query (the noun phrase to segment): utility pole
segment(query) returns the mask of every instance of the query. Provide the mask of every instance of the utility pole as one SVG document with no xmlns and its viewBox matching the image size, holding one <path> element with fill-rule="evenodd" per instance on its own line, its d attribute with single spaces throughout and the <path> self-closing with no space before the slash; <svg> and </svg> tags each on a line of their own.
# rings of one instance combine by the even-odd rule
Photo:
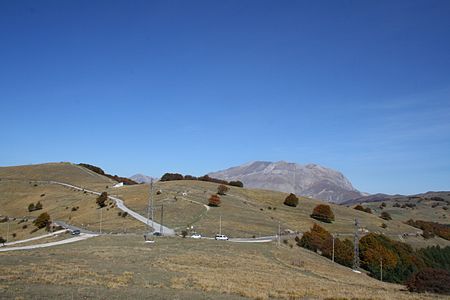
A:
<svg viewBox="0 0 450 300">
<path fill-rule="evenodd" d="M 353 268 L 354 270 L 358 270 L 360 266 L 359 253 L 359 223 L 358 219 L 355 219 L 355 225 L 354 244 L 354 255 Z"/>
<path fill-rule="evenodd" d="M 281 244 L 281 225 L 279 220 L 278 227 L 278 235 L 277 233 L 278 239 L 277 238 L 278 243 L 278 246 L 282 245 Z"/>
<path fill-rule="evenodd" d="M 162 237 L 163 234 L 163 203 L 161 206 L 161 218 L 160 231 Z"/>
<path fill-rule="evenodd" d="M 221 216 L 220 214 L 219 228 L 219 235 L 221 235 Z"/>
<path fill-rule="evenodd" d="M 336 261 L 335 260 L 335 234 L 332 234 L 332 262 Z"/>
<path fill-rule="evenodd" d="M 100 234 L 102 234 L 102 208 L 100 208 Z"/>
<path fill-rule="evenodd" d="M 150 231 L 150 227 L 153 229 L 153 196 L 152 198 L 153 190 L 153 179 L 151 179 L 150 184 L 149 198 L 148 202 L 147 221 L 148 232 L 150 235 L 151 229 Z M 151 216 L 152 222 L 152 226 L 150 226 L 150 218 Z"/>
<path fill-rule="evenodd" d="M 380 257 L 380 281 L 383 281 L 383 264 L 382 257 Z"/>
<path fill-rule="evenodd" d="M 6 240 L 8 243 L 9 239 L 9 234 L 10 228 L 9 217 L 7 217 L 7 231 Z"/>
</svg>

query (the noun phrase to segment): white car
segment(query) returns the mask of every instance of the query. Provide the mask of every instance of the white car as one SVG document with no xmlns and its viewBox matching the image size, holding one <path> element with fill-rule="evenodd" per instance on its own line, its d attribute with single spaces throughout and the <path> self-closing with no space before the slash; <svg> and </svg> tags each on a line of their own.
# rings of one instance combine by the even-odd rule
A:
<svg viewBox="0 0 450 300">
<path fill-rule="evenodd" d="M 201 239 L 202 237 L 200 234 L 196 233 L 195 233 L 190 237 L 196 239 Z"/>
<path fill-rule="evenodd" d="M 215 239 L 216 240 L 228 240 L 229 238 L 225 235 L 220 234 L 216 234 Z"/>
</svg>

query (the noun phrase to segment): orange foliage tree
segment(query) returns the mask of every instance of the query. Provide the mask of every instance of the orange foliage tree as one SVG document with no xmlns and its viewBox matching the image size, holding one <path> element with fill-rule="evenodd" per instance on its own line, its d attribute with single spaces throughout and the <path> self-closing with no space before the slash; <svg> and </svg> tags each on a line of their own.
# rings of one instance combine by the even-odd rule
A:
<svg viewBox="0 0 450 300">
<path fill-rule="evenodd" d="M 220 196 L 216 195 L 218 194 L 215 194 L 211 195 L 208 201 L 208 205 L 213 207 L 217 207 L 220 206 L 221 200 L 220 201 Z"/>
<path fill-rule="evenodd" d="M 313 218 L 323 222 L 330 223 L 333 221 L 334 221 L 334 215 L 329 205 L 321 204 L 315 207 L 311 216 Z"/>
</svg>

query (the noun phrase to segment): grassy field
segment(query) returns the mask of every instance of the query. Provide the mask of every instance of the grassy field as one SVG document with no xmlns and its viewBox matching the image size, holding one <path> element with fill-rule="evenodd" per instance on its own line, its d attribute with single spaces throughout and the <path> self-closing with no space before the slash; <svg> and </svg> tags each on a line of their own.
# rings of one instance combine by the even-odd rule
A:
<svg viewBox="0 0 450 300">
<path fill-rule="evenodd" d="M 10 230 L 10 241 L 28 238 L 36 235 L 45 234 L 42 229 L 30 235 L 30 231 L 35 228 L 31 220 L 43 212 L 48 212 L 53 220 L 57 220 L 64 221 L 70 224 L 94 231 L 100 231 L 100 217 L 102 220 L 102 232 L 143 232 L 146 225 L 128 216 L 125 218 L 118 216 L 120 210 L 116 208 L 110 203 L 108 207 L 103 208 L 101 213 L 96 204 L 96 196 L 91 194 L 56 185 L 45 183 L 35 183 L 34 181 L 10 180 L 2 179 L 0 182 L 0 196 L 1 201 L 0 216 L 9 216 L 18 218 L 9 222 Z M 43 206 L 43 210 L 28 212 L 28 206 L 31 203 L 37 203 L 39 200 Z M 0 223 L 0 236 L 6 237 L 7 232 L 7 223 Z M 29 222 L 19 223 L 22 218 L 28 218 Z M 16 238 L 12 237 L 12 233 L 16 233 Z M 23 229 L 23 225 L 27 225 L 27 228 Z"/>
<path fill-rule="evenodd" d="M 28 165 L 22 166 L 4 167 L 0 167 L 0 179 L 15 179 L 33 181 L 31 180 L 48 181 L 57 181 L 67 183 L 86 188 L 97 190 L 102 190 L 115 184 L 116 182 L 104 176 L 98 174 L 75 164 L 67 163 L 48 163 L 46 164 Z"/>
<path fill-rule="evenodd" d="M 406 221 L 410 219 L 417 220 L 422 220 L 436 222 L 444 224 L 450 223 L 450 210 L 446 202 L 436 201 L 429 199 L 418 200 L 417 198 L 407 199 L 409 198 L 402 198 L 398 200 L 385 201 L 386 207 L 382 209 L 380 207 L 381 203 L 363 203 L 364 207 L 370 207 L 374 213 L 379 215 L 383 211 L 388 212 L 395 220 Z M 417 207 L 410 208 L 406 207 L 407 208 L 396 207 L 392 206 L 396 203 L 401 205 L 406 204 L 413 204 Z"/>
<path fill-rule="evenodd" d="M 440 298 L 434 295 L 414 294 L 406 292 L 402 286 L 380 282 L 365 275 L 353 273 L 350 269 L 334 264 L 328 260 L 296 246 L 283 245 L 279 248 L 274 244 L 244 244 L 176 238 L 159 238 L 153 245 L 145 244 L 140 236 L 102 236 L 73 244 L 44 249 L 34 250 L 32 255 L 27 251 L 0 253 L 2 268 L 0 275 L 0 294 L 2 298 L 29 299 L 57 298 L 62 299 L 121 299 L 125 298 L 180 299 L 239 299 L 243 298 L 260 299 L 278 298 L 283 299 L 324 299 L 328 298 L 341 299 L 413 299 Z"/>
<path fill-rule="evenodd" d="M 164 223 L 179 230 L 191 226 L 197 231 L 207 235 L 212 235 L 219 231 L 219 218 L 222 217 L 222 231 L 230 236 L 249 237 L 253 236 L 274 235 L 277 231 L 280 222 L 282 229 L 290 229 L 296 231 L 307 231 L 316 221 L 309 216 L 315 206 L 323 202 L 301 196 L 298 208 L 287 207 L 283 203 L 287 194 L 273 191 L 246 189 L 231 187 L 225 196 L 221 196 L 222 202 L 221 207 L 211 207 L 208 212 L 204 205 L 208 203 L 208 197 L 212 194 L 217 192 L 217 184 L 207 182 L 191 181 L 173 181 L 169 182 L 157 182 L 154 186 L 154 191 L 161 190 L 161 195 L 153 195 L 156 205 L 164 204 Z M 369 214 L 342 206 L 330 204 L 337 220 L 331 224 L 321 223 L 321 226 L 334 233 L 350 234 L 354 232 L 354 221 L 356 217 L 362 226 L 372 232 L 381 232 L 397 239 L 399 234 L 416 232 L 417 230 L 398 220 L 386 221 L 373 214 Z M 124 187 L 114 190 L 116 194 L 124 200 L 126 205 L 142 214 L 146 213 L 149 195 L 149 185 L 138 185 Z M 380 227 L 383 222 L 389 226 L 385 229 Z M 157 221 L 160 215 L 156 213 Z"/>
</svg>

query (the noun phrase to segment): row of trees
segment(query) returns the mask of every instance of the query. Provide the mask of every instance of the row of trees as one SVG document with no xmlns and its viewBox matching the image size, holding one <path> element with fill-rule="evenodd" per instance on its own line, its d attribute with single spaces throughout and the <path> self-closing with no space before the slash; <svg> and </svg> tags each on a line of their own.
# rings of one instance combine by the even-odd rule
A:
<svg viewBox="0 0 450 300">
<path fill-rule="evenodd" d="M 413 221 L 415 220 L 410 219 L 405 223 L 409 225 L 420 229 L 423 230 L 423 236 L 426 238 L 430 238 L 435 236 L 435 235 L 447 240 L 450 240 L 450 225 L 446 225 L 434 222 L 419 220 Z"/>
<path fill-rule="evenodd" d="M 123 182 L 125 186 L 126 185 L 134 185 L 138 184 L 138 183 L 128 178 L 115 175 L 108 174 L 104 172 L 101 168 L 93 165 L 82 163 L 80 163 L 79 166 L 81 166 L 90 170 L 98 174 L 105 176 L 114 180 L 118 182 Z"/>
<path fill-rule="evenodd" d="M 210 177 L 206 175 L 200 177 L 196 177 L 191 175 L 187 175 L 183 176 L 182 174 L 176 173 L 166 173 L 161 177 L 160 181 L 167 181 L 188 180 L 195 180 L 209 182 L 218 183 L 218 184 L 234 186 L 239 187 L 244 187 L 244 184 L 240 181 L 232 181 L 228 182 L 228 181 Z"/>
</svg>

